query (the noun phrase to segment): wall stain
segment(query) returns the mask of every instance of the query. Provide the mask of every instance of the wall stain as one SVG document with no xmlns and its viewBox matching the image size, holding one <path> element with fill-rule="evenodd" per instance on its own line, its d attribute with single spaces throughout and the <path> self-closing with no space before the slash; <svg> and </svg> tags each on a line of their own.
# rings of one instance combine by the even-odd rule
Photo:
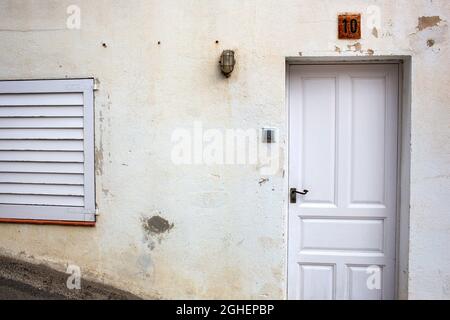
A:
<svg viewBox="0 0 450 320">
<path fill-rule="evenodd" d="M 371 56 L 374 54 L 374 50 L 372 49 L 368 49 L 367 52 L 368 55 Z"/>
<path fill-rule="evenodd" d="M 410 46 L 414 51 L 419 52 L 423 51 L 427 49 L 434 53 L 438 53 L 440 49 L 438 44 L 447 42 L 448 38 L 448 26 L 445 22 L 447 21 L 442 19 L 438 16 L 424 16 L 418 18 L 418 24 L 415 32 L 409 34 L 410 40 Z"/>
<path fill-rule="evenodd" d="M 149 218 L 147 217 L 141 217 L 141 223 L 144 233 L 143 242 L 147 244 L 147 246 L 150 250 L 154 250 L 156 246 L 156 242 L 161 243 L 165 235 L 174 227 L 174 223 L 169 223 L 169 221 L 160 216 L 160 213 Z"/>
<path fill-rule="evenodd" d="M 340 54 L 341 52 L 341 51 L 340 47 L 336 46 L 335 45 L 335 50 L 334 51 Z"/>
<path fill-rule="evenodd" d="M 360 43 L 358 42 L 355 43 L 350 45 L 347 45 L 348 49 L 352 51 L 356 52 L 358 51 L 362 53 L 362 47 Z M 353 47 L 353 51 L 352 49 Z"/>
<path fill-rule="evenodd" d="M 422 16 L 418 18 L 418 22 L 417 29 L 420 31 L 427 28 L 432 28 L 430 27 L 436 26 L 442 21 L 444 21 L 438 16 Z"/>
<path fill-rule="evenodd" d="M 258 183 L 259 183 L 260 187 L 261 186 L 265 183 L 269 181 L 269 179 L 267 178 L 261 178 Z"/>
<path fill-rule="evenodd" d="M 151 274 L 153 267 L 153 262 L 152 257 L 148 254 L 142 254 L 144 255 L 140 255 L 137 260 L 137 264 L 141 272 L 141 275 L 145 277 L 143 278 L 147 278 L 151 276 Z"/>
<path fill-rule="evenodd" d="M 150 218 L 144 219 L 143 223 L 143 227 L 146 232 L 156 235 L 170 231 L 174 226 L 174 223 L 170 224 L 168 220 L 165 219 L 158 215 L 156 215 Z"/>
<path fill-rule="evenodd" d="M 378 31 L 376 27 L 373 27 L 372 31 L 372 35 L 376 38 L 378 38 Z"/>
<path fill-rule="evenodd" d="M 95 165 L 95 172 L 97 176 L 99 176 L 103 174 L 103 159 L 104 161 L 103 153 L 103 149 L 102 142 L 100 142 L 100 146 L 95 148 L 95 157 L 94 155 L 95 161 L 94 159 Z"/>
<path fill-rule="evenodd" d="M 105 188 L 102 188 L 102 192 L 105 197 L 109 196 L 110 194 L 110 193 L 109 189 Z"/>
</svg>

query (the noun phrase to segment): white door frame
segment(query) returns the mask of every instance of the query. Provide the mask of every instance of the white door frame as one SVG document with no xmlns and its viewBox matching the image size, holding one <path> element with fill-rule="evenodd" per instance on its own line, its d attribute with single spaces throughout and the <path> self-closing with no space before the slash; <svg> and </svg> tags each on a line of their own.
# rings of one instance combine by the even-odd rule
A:
<svg viewBox="0 0 450 320">
<path fill-rule="evenodd" d="M 287 58 L 286 61 L 285 101 L 286 109 L 287 154 L 285 158 L 285 183 L 284 188 L 285 192 L 284 205 L 285 219 L 285 298 L 288 298 L 288 257 L 289 235 L 289 190 L 290 186 L 289 175 L 290 117 L 289 94 L 289 66 L 297 64 L 309 65 L 324 64 L 366 64 L 371 63 L 386 64 L 391 63 L 399 65 L 399 88 L 398 153 L 397 216 L 396 239 L 396 254 L 395 297 L 398 299 L 408 299 L 408 280 L 409 238 L 410 194 L 410 163 L 411 151 L 410 147 L 411 119 L 411 56 L 377 56 L 375 57 L 303 57 Z"/>
</svg>

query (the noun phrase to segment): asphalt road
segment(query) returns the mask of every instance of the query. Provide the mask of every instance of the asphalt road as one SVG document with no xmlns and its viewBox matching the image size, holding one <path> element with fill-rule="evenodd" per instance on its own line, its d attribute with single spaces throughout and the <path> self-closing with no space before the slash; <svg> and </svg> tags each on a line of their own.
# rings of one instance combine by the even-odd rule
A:
<svg viewBox="0 0 450 320">
<path fill-rule="evenodd" d="M 45 300 L 66 299 L 62 296 L 61 296 L 43 291 L 17 281 L 12 280 L 3 278 L 0 277 L 0 300 Z"/>
<path fill-rule="evenodd" d="M 128 292 L 107 285 L 100 282 L 91 281 L 84 278 L 80 279 L 81 288 L 78 290 L 72 290 L 66 286 L 69 274 L 56 270 L 42 264 L 35 264 L 5 256 L 0 256 L 0 300 L 56 300 L 54 299 L 76 300 L 138 300 L 138 297 Z"/>
</svg>

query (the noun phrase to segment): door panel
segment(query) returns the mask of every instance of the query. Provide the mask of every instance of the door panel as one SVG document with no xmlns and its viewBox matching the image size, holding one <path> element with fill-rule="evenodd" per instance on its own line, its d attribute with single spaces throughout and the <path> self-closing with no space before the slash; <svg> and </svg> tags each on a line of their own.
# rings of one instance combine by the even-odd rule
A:
<svg viewBox="0 0 450 320">
<path fill-rule="evenodd" d="M 385 78 L 352 78 L 352 96 L 351 117 L 352 121 L 351 128 L 351 197 L 351 204 L 384 204 L 385 184 L 384 177 L 385 131 L 386 104 L 385 89 L 386 87 Z"/>
<path fill-rule="evenodd" d="M 335 294 L 334 290 L 335 286 L 334 284 L 335 276 L 334 265 L 315 265 L 299 264 L 299 270 L 301 277 L 301 283 L 305 284 L 299 288 L 302 299 L 313 300 L 330 300 L 334 298 Z"/>
<path fill-rule="evenodd" d="M 301 145 L 303 157 L 301 164 L 300 178 L 311 190 L 308 197 L 304 198 L 303 204 L 335 204 L 335 142 L 336 138 L 335 131 L 335 107 L 336 82 L 335 78 L 320 78 L 304 79 L 303 84 L 304 88 L 303 93 L 303 106 L 301 124 L 302 136 Z"/>
<path fill-rule="evenodd" d="M 288 297 L 294 299 L 393 299 L 395 291 L 395 249 L 397 162 L 398 66 L 393 64 L 386 65 L 373 64 L 369 65 L 329 65 L 307 66 L 294 65 L 290 67 L 289 87 L 290 135 L 289 183 L 291 188 L 306 189 L 310 192 L 303 196 L 297 195 L 297 202 L 289 204 Z"/>
<path fill-rule="evenodd" d="M 378 252 L 383 253 L 383 241 L 384 219 L 355 219 L 305 218 L 300 218 L 301 223 L 300 232 L 301 234 L 300 249 L 302 251 L 306 250 L 339 251 Z M 325 234 L 329 236 L 326 237 L 322 236 Z M 328 240 L 332 237 L 333 241 Z"/>
</svg>

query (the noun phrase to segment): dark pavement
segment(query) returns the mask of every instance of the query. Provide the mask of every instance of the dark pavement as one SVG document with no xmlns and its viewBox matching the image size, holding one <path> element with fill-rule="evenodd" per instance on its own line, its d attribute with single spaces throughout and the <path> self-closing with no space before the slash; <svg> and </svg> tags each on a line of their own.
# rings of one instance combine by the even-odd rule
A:
<svg viewBox="0 0 450 320">
<path fill-rule="evenodd" d="M 54 294 L 41 290 L 35 288 L 26 284 L 16 281 L 8 279 L 0 278 L 0 300 L 46 300 L 65 299 L 65 297 L 60 295 Z"/>
<path fill-rule="evenodd" d="M 0 256 L 0 300 L 60 300 L 64 299 L 75 300 L 135 300 L 140 298 L 130 293 L 114 287 L 98 282 L 81 278 L 81 290 L 67 288 L 67 280 L 70 275 L 66 273 L 58 271 L 42 264 L 35 264 L 9 257 Z"/>
</svg>

